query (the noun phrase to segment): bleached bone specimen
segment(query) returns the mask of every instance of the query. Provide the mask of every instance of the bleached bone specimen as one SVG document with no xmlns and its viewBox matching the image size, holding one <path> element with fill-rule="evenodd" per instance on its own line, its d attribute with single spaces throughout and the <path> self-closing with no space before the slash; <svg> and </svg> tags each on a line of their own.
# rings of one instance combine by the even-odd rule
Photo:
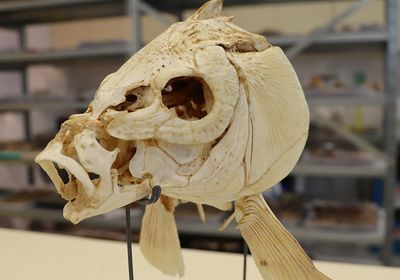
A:
<svg viewBox="0 0 400 280">
<path fill-rule="evenodd" d="M 62 126 L 58 134 L 35 159 L 48 174 L 61 196 L 68 201 L 64 209 L 64 217 L 75 223 L 92 216 L 98 215 L 126 205 L 149 195 L 154 184 L 162 187 L 163 198 L 154 205 L 147 206 L 143 220 L 140 244 L 144 256 L 157 268 L 170 275 L 183 275 L 184 267 L 173 213 L 179 203 L 190 202 L 197 204 L 202 220 L 204 220 L 203 203 L 225 211 L 230 210 L 234 201 L 236 221 L 252 252 L 258 268 L 265 279 L 284 280 L 329 279 L 318 271 L 296 241 L 279 223 L 259 194 L 276 184 L 290 172 L 298 160 L 307 138 L 309 121 L 308 108 L 295 72 L 280 48 L 272 46 L 264 37 L 246 31 L 234 25 L 231 17 L 220 16 L 223 1 L 211 0 L 185 21 L 173 25 L 132 57 L 117 71 L 105 78 L 85 113 L 71 116 Z M 61 171 L 68 175 L 67 181 L 60 176 Z"/>
</svg>

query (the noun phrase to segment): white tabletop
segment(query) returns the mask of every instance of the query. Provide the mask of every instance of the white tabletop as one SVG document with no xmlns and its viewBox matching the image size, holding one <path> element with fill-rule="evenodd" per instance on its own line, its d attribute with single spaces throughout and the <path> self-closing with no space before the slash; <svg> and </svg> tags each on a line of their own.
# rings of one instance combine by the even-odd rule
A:
<svg viewBox="0 0 400 280">
<path fill-rule="evenodd" d="M 0 229 L 0 279 L 15 280 L 101 280 L 128 279 L 127 265 L 126 246 L 123 242 L 110 241 L 22 231 L 6 229 Z M 218 279 L 241 280 L 243 259 L 240 254 L 233 254 L 184 249 L 183 252 L 186 268 L 184 279 L 191 280 Z M 316 262 L 316 266 L 323 272 L 335 280 L 346 279 L 381 280 L 400 280 L 400 269 L 374 266 L 342 264 L 323 262 Z M 136 243 L 133 247 L 134 257 L 135 280 L 161 279 L 178 279 L 173 277 L 166 276 L 156 270 L 144 260 Z M 262 280 L 253 262 L 249 257 L 248 266 L 248 279 L 255 280 Z"/>
</svg>

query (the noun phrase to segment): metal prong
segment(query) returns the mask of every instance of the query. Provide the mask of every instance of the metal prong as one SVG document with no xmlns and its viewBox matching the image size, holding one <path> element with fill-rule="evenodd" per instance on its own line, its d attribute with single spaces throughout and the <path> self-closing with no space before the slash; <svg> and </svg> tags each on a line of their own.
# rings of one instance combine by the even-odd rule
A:
<svg viewBox="0 0 400 280">
<path fill-rule="evenodd" d="M 152 204 L 158 201 L 161 195 L 161 187 L 157 185 L 156 185 L 152 188 L 152 192 L 150 198 L 146 198 L 136 201 L 136 203 L 144 205 L 147 205 Z"/>
<path fill-rule="evenodd" d="M 247 261 L 248 249 L 246 241 L 244 241 L 243 246 L 243 258 L 244 256 L 243 265 L 243 280 L 246 280 L 247 278 Z"/>
</svg>

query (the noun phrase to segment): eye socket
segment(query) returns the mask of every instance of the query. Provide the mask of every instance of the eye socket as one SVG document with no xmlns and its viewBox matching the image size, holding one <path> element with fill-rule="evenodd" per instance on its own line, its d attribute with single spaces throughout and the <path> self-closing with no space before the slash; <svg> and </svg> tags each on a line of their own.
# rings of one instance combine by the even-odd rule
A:
<svg viewBox="0 0 400 280">
<path fill-rule="evenodd" d="M 187 120 L 196 120 L 204 118 L 211 110 L 214 100 L 212 93 L 205 81 L 197 77 L 187 77 L 177 77 L 169 80 L 162 91 L 162 101 L 167 108 L 174 110 L 179 118 Z"/>
</svg>

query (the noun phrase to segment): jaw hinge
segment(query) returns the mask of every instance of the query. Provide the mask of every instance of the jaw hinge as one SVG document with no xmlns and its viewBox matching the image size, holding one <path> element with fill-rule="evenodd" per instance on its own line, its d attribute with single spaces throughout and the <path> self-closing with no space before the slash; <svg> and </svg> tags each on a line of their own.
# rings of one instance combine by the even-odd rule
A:
<svg viewBox="0 0 400 280">
<path fill-rule="evenodd" d="M 158 185 L 156 185 L 152 187 L 152 192 L 150 197 L 148 198 L 144 198 L 137 201 L 136 202 L 136 203 L 144 205 L 147 205 L 152 204 L 158 201 L 161 195 L 161 187 Z"/>
</svg>

